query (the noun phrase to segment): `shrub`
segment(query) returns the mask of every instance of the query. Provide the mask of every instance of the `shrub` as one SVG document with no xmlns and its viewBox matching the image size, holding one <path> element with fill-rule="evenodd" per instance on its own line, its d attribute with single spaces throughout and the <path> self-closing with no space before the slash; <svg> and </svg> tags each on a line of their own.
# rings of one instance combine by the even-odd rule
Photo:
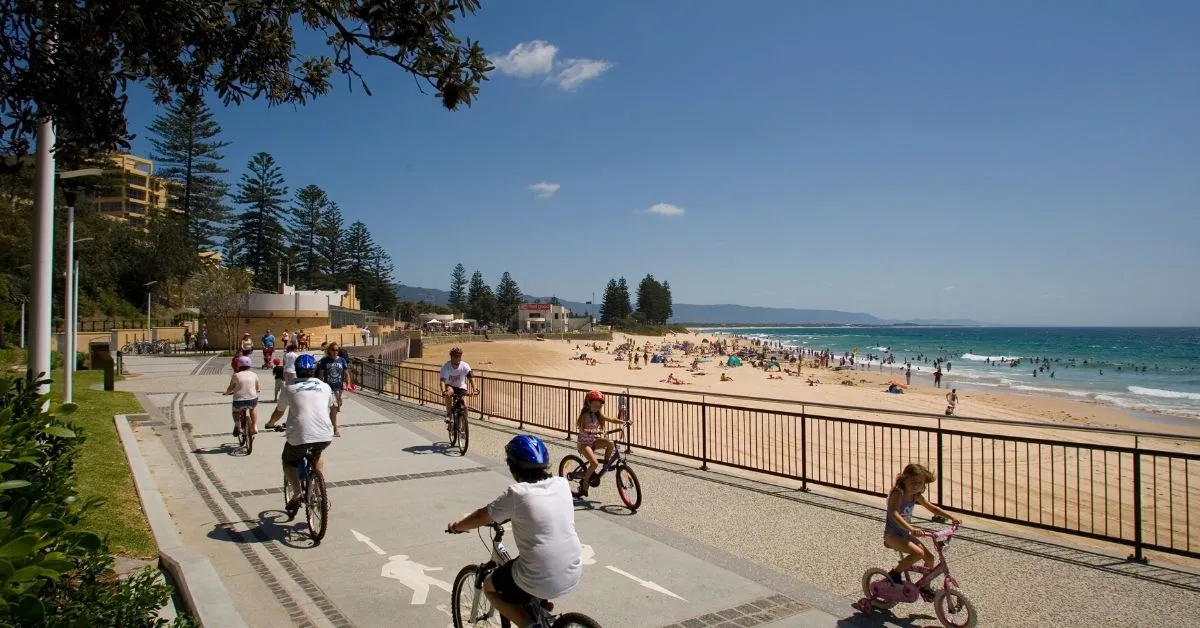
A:
<svg viewBox="0 0 1200 628">
<path fill-rule="evenodd" d="M 38 396 L 35 382 L 22 378 L 0 378 L 0 626 L 167 626 L 167 621 L 155 618 L 158 610 L 168 601 L 172 589 L 156 581 L 152 568 L 120 581 L 112 572 L 112 560 L 104 540 L 79 526 L 84 513 L 98 502 L 80 502 L 74 489 L 74 467 L 84 435 L 59 415 L 69 415 L 74 405 L 62 405 L 58 415 L 42 410 L 48 403 L 48 396 Z M 191 619 L 176 620 L 176 626 L 191 625 Z"/>
</svg>

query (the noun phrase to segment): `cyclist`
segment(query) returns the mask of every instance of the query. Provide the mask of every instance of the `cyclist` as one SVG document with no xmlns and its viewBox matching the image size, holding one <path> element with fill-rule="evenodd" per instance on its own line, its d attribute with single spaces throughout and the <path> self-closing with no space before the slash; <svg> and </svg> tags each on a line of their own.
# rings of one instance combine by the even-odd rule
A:
<svg viewBox="0 0 1200 628">
<path fill-rule="evenodd" d="M 266 369 L 271 367 L 271 360 L 275 349 L 276 339 L 269 329 L 267 329 L 261 340 L 263 348 L 263 368 Z"/>
<path fill-rule="evenodd" d="M 472 370 L 468 363 L 462 361 L 462 348 L 455 347 L 450 350 L 450 359 L 440 369 L 440 380 L 442 384 L 446 408 L 447 424 L 448 424 L 453 402 L 454 393 L 458 392 L 464 396 L 477 393 L 477 389 L 473 380 Z"/>
<path fill-rule="evenodd" d="M 232 414 L 234 426 L 233 435 L 236 439 L 240 434 L 240 429 L 238 424 L 239 412 L 245 408 L 250 408 L 251 414 L 252 432 L 256 432 L 258 395 L 261 387 L 258 375 L 253 372 L 253 363 L 249 356 L 242 355 L 235 358 L 236 371 L 232 376 L 227 389 L 223 394 L 233 396 Z"/>
<path fill-rule="evenodd" d="M 962 521 L 928 501 L 923 494 L 927 485 L 935 480 L 935 475 L 920 463 L 909 463 L 897 477 L 888 498 L 884 532 L 884 545 L 904 555 L 896 567 L 887 573 L 894 584 L 902 584 L 902 574 L 919 561 L 923 561 L 927 569 L 933 569 L 935 561 L 934 556 L 923 542 L 917 539 L 926 533 L 911 524 L 912 511 L 916 505 L 920 505 L 930 512 L 948 519 L 955 525 Z M 932 595 L 932 591 L 925 589 L 922 593 Z"/>
<path fill-rule="evenodd" d="M 341 436 L 337 421 L 342 404 L 342 394 L 344 386 L 344 381 L 348 368 L 347 362 L 338 353 L 338 343 L 330 343 L 326 348 L 326 355 L 316 364 L 316 376 L 327 384 L 335 395 L 336 405 L 331 415 L 333 428 L 333 435 L 337 437 Z M 297 374 L 300 369 L 297 365 Z"/>
<path fill-rule="evenodd" d="M 544 443 L 533 435 L 517 435 L 505 446 L 506 460 L 515 482 L 490 504 L 449 525 L 447 531 L 457 533 L 511 518 L 512 532 L 520 556 L 494 570 L 484 582 L 485 594 L 497 610 L 517 626 L 527 626 L 532 620 L 522 608 L 534 598 L 548 601 L 566 595 L 578 585 L 582 567 L 581 544 L 575 529 L 574 508 L 566 479 L 549 475 L 550 455 Z"/>
<path fill-rule="evenodd" d="M 315 378 L 316 362 L 312 355 L 304 354 L 296 359 L 296 379 L 285 387 L 265 428 L 273 428 L 284 415 L 285 411 L 291 410 L 287 420 L 286 440 L 281 457 L 285 477 L 295 497 L 286 506 L 289 521 L 294 518 L 301 504 L 299 476 L 297 466 L 307 453 L 311 453 L 315 469 L 324 473 L 322 453 L 332 440 L 333 428 L 331 413 L 336 404 L 333 392 L 327 384 Z"/>
<path fill-rule="evenodd" d="M 587 497 L 591 479 L 598 470 L 602 461 L 607 461 L 612 452 L 613 444 L 609 439 L 603 438 L 604 424 L 624 425 L 624 421 L 606 417 L 601 412 L 605 401 L 602 393 L 596 389 L 587 393 L 584 405 L 577 420 L 578 440 L 577 450 L 588 462 L 588 466 L 577 493 L 572 494 L 578 498 Z M 596 455 L 597 449 L 603 450 L 603 456 Z"/>
</svg>

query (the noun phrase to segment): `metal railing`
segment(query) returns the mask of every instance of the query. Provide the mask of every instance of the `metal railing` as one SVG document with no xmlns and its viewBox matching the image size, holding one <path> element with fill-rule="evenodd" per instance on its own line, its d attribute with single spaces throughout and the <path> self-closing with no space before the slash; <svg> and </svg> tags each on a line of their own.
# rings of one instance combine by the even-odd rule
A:
<svg viewBox="0 0 1200 628">
<path fill-rule="evenodd" d="M 918 461 L 937 473 L 928 497 L 940 506 L 965 514 L 1133 546 L 1132 560 L 1144 561 L 1145 549 L 1200 558 L 1200 512 L 1193 513 L 1193 506 L 1200 504 L 1200 438 L 1158 433 L 940 415 L 883 409 L 767 400 L 727 395 L 707 395 L 498 373 L 475 377 L 481 396 L 472 399 L 472 409 L 486 416 L 571 435 L 586 392 L 594 387 L 610 395 L 631 419 L 630 446 L 698 461 L 702 469 L 717 464 L 799 481 L 804 491 L 811 484 L 885 497 L 903 465 Z M 352 365 L 355 382 L 366 389 L 423 404 L 442 404 L 438 371 L 432 367 L 356 360 Z"/>
</svg>

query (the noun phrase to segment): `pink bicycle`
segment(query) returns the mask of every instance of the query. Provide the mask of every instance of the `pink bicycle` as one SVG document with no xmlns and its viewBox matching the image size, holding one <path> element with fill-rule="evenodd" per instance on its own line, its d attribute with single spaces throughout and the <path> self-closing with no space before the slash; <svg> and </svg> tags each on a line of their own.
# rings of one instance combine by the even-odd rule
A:
<svg viewBox="0 0 1200 628">
<path fill-rule="evenodd" d="M 903 582 L 899 584 L 893 583 L 885 569 L 874 568 L 866 571 L 862 578 L 862 588 L 865 596 L 853 605 L 859 611 L 867 613 L 877 609 L 882 610 L 890 609 L 898 603 L 912 603 L 920 599 L 934 604 L 936 614 L 942 625 L 948 628 L 975 628 L 977 621 L 976 607 L 958 590 L 959 583 L 951 576 L 946 560 L 946 548 L 950 540 L 958 530 L 959 526 L 955 525 L 937 532 L 926 532 L 925 536 L 932 539 L 939 560 L 933 569 L 927 569 L 922 565 L 915 565 L 903 575 Z M 932 586 L 933 581 L 940 576 L 944 576 L 943 588 L 935 590 Z M 922 589 L 934 591 L 933 595 L 922 593 Z"/>
</svg>

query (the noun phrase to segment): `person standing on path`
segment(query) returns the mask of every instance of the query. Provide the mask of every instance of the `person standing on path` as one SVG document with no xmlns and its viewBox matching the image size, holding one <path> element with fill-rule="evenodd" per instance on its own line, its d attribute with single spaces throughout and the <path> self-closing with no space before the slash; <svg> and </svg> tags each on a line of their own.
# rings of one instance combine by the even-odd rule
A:
<svg viewBox="0 0 1200 628">
<path fill-rule="evenodd" d="M 333 392 L 336 404 L 330 412 L 331 421 L 333 429 L 333 436 L 337 437 L 341 436 L 338 426 L 338 417 L 342 403 L 342 393 L 344 386 L 344 380 L 347 369 L 347 362 L 339 356 L 337 343 L 330 343 L 326 348 L 326 355 L 316 364 L 316 377 L 325 382 Z"/>
<path fill-rule="evenodd" d="M 940 388 L 941 386 L 942 371 L 941 371 L 940 367 L 936 367 L 933 375 L 934 377 L 934 381 L 935 387 Z"/>
<path fill-rule="evenodd" d="M 284 356 L 284 374 L 285 384 L 290 384 L 296 379 L 296 362 L 299 355 L 297 351 L 297 347 L 295 343 L 286 345 L 286 352 Z"/>
</svg>

